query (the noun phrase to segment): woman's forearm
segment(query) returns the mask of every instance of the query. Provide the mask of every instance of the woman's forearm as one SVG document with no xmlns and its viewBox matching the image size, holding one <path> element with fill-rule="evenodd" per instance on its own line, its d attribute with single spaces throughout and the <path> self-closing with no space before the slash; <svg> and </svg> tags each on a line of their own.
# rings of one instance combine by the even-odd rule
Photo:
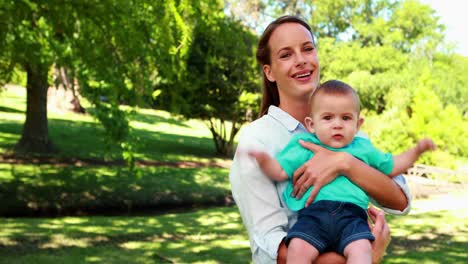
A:
<svg viewBox="0 0 468 264">
<path fill-rule="evenodd" d="M 342 174 L 347 176 L 351 181 L 360 187 L 370 196 L 376 200 L 380 204 L 385 207 L 402 211 L 407 207 L 408 201 L 406 196 L 399 186 L 388 176 L 371 167 L 349 154 L 343 153 L 346 157 L 341 165 L 342 165 Z"/>
</svg>

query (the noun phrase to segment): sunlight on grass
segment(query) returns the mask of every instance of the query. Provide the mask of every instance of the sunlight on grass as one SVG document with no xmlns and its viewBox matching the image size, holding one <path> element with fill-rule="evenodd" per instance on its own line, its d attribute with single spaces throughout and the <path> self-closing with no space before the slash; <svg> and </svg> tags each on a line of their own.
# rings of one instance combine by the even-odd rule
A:
<svg viewBox="0 0 468 264">
<path fill-rule="evenodd" d="M 156 258 L 169 260 L 179 263 L 209 263 L 230 262 L 234 259 L 242 263 L 250 262 L 249 243 L 236 208 L 217 208 L 188 213 L 143 217 L 69 217 L 54 219 L 1 219 L 0 243 L 4 248 L 15 247 L 21 252 L 31 247 L 38 247 L 33 251 L 26 250 L 27 254 L 39 254 L 41 249 L 54 249 L 73 254 L 88 254 L 92 249 L 105 248 L 103 255 L 96 255 L 95 263 L 102 263 L 99 257 L 108 254 L 113 255 L 119 252 L 124 259 L 137 253 L 138 259 L 130 259 L 128 263 L 150 263 Z M 393 237 L 393 241 L 384 263 L 456 263 L 468 256 L 463 249 L 466 244 L 468 210 L 448 211 L 438 211 L 418 213 L 418 201 L 415 201 L 415 213 L 401 217 L 389 217 Z M 13 252 L 0 250 L 0 256 L 10 257 Z M 82 248 L 84 253 L 75 252 L 74 248 Z M 58 259 L 64 260 L 67 258 L 59 254 Z M 56 228 L 63 224 L 62 231 Z M 5 232 L 12 229 L 20 232 Z M 445 262 L 446 258 L 452 261 Z M 61 263 L 56 261 L 50 263 Z"/>
<path fill-rule="evenodd" d="M 72 217 L 68 217 L 61 220 L 61 222 L 68 225 L 76 225 L 83 224 L 89 221 L 85 219 L 87 218 Z"/>
<path fill-rule="evenodd" d="M 136 159 L 166 161 L 186 161 L 209 162 L 220 157 L 215 157 L 215 149 L 211 133 L 203 121 L 192 119 L 183 119 L 164 111 L 149 109 L 136 108 L 129 116 L 134 153 Z M 56 156 L 65 157 L 103 159 L 122 159 L 121 150 L 114 145 L 106 144 L 104 130 L 97 120 L 89 114 L 78 114 L 70 112 L 56 112 L 49 109 L 48 113 L 49 129 L 49 136 L 60 151 Z M 0 94 L 0 118 L 5 122 L 0 129 L 0 152 L 5 152 L 11 150 L 20 137 L 25 117 L 25 89 L 20 87 L 8 88 Z M 130 107 L 122 106 L 122 109 L 130 111 Z M 88 103 L 84 99 L 83 104 L 92 108 Z"/>
<path fill-rule="evenodd" d="M 153 216 L 119 217 L 73 217 L 33 219 L 29 218 L 0 218 L 0 258 L 11 259 L 13 264 L 22 263 L 35 255 L 38 259 L 43 259 L 44 250 L 53 250 L 55 259 L 48 258 L 36 263 L 69 263 L 70 258 L 85 259 L 92 256 L 94 263 L 113 263 L 117 256 L 129 263 L 154 263 L 171 261 L 177 263 L 250 263 L 250 253 L 248 240 L 236 207 L 201 210 L 194 212 Z M 389 217 L 393 239 L 384 263 L 459 263 L 468 256 L 466 251 L 467 219 L 468 210 L 446 211 L 438 211 L 417 213 L 419 201 L 415 201 L 415 213 L 408 216 L 396 217 Z M 49 229 L 50 225 L 57 227 L 63 225 L 63 229 Z M 19 232 L 5 232 L 13 229 Z"/>
<path fill-rule="evenodd" d="M 91 262 L 91 263 L 95 262 L 99 262 L 98 263 L 104 260 L 102 259 L 104 258 L 93 256 L 91 257 L 86 257 L 85 260 L 87 262 Z"/>
<path fill-rule="evenodd" d="M 107 263 L 112 262 L 113 257 L 105 258 L 107 254 L 118 254 L 129 263 L 154 263 L 155 259 L 172 261 L 176 263 L 233 263 L 239 259 L 239 263 L 245 263 L 249 256 L 248 242 L 236 208 L 216 208 L 189 213 L 142 217 L 83 217 L 45 218 L 38 219 L 30 218 L 0 218 L 0 258 L 12 259 L 12 263 L 22 263 L 34 256 L 41 258 L 43 250 L 56 250 L 54 254 L 57 260 L 47 259 L 50 263 L 66 263 L 73 255 L 75 259 L 91 255 L 92 251 L 105 249 L 102 253 L 95 255 L 94 263 Z M 18 222 L 23 224 L 17 226 L 19 233 L 3 232 L 11 229 Z M 63 223 L 62 231 L 54 229 L 51 231 L 50 226 L 57 227 Z M 89 233 L 89 226 L 101 231 L 96 233 Z M 138 232 L 129 232 L 132 228 Z M 13 251 L 7 247 L 16 247 Z M 139 258 L 130 258 L 136 254 Z M 37 263 L 46 263 L 44 259 Z M 76 252 L 77 247 L 82 250 Z"/>
<path fill-rule="evenodd" d="M 71 239 L 61 234 L 55 234 L 50 236 L 50 241 L 40 245 L 39 246 L 40 249 L 55 249 L 65 247 L 79 247 L 84 248 L 90 246 L 90 245 L 87 240 L 89 239 Z"/>
<path fill-rule="evenodd" d="M 19 242 L 16 241 L 9 238 L 4 237 L 3 238 L 1 234 L 0 235 L 0 245 L 6 246 L 7 247 L 11 246 L 15 246 L 19 245 Z"/>
<path fill-rule="evenodd" d="M 414 201 L 413 209 L 409 215 L 397 217 L 393 216 L 388 217 L 389 223 L 392 233 L 392 242 L 389 247 L 388 254 L 383 263 L 463 263 L 463 259 L 467 260 L 468 256 L 466 249 L 468 246 L 468 207 L 466 203 L 461 202 L 467 200 L 467 195 L 462 193 L 452 193 L 442 196 L 436 196 L 431 199 Z M 455 202 L 459 206 L 450 210 L 445 209 L 451 207 L 450 203 L 441 204 L 440 200 Z"/>
</svg>

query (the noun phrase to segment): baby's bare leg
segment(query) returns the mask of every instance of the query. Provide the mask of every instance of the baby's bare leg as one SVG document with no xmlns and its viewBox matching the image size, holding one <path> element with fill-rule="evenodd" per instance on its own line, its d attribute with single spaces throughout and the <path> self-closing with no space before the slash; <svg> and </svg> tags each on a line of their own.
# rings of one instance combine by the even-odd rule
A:
<svg viewBox="0 0 468 264">
<path fill-rule="evenodd" d="M 319 251 L 313 246 L 304 240 L 303 240 L 299 238 L 293 238 L 290 242 L 288 248 L 287 263 L 304 263 L 309 264 L 313 262 L 318 256 L 319 255 Z"/>
<path fill-rule="evenodd" d="M 372 261 L 372 249 L 370 241 L 366 239 L 361 239 L 352 242 L 346 246 L 344 250 L 344 254 L 347 260 L 346 264 L 351 264 L 355 263 L 360 264 L 371 263 Z"/>
</svg>

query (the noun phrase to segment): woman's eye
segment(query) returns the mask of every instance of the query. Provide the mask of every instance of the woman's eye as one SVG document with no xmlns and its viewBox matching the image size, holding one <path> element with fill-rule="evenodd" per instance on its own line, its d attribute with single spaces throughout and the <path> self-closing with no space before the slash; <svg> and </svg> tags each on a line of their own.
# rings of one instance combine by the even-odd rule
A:
<svg viewBox="0 0 468 264">
<path fill-rule="evenodd" d="M 313 51 L 314 49 L 314 47 L 306 47 L 303 49 L 307 52 Z"/>
<path fill-rule="evenodd" d="M 286 58 L 291 56 L 291 54 L 289 53 L 284 53 L 280 55 L 280 58 Z"/>
</svg>

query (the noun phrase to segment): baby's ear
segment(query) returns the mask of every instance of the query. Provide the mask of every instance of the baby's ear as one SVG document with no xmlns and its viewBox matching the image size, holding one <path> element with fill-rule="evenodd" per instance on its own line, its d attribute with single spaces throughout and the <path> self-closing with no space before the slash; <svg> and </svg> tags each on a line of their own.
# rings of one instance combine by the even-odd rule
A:
<svg viewBox="0 0 468 264">
<path fill-rule="evenodd" d="M 364 122 L 364 118 L 360 117 L 358 118 L 357 127 L 357 131 L 359 131 L 361 127 Z"/>
<path fill-rule="evenodd" d="M 315 133 L 314 124 L 314 123 L 311 117 L 306 117 L 304 121 L 306 129 L 311 133 Z"/>
</svg>

